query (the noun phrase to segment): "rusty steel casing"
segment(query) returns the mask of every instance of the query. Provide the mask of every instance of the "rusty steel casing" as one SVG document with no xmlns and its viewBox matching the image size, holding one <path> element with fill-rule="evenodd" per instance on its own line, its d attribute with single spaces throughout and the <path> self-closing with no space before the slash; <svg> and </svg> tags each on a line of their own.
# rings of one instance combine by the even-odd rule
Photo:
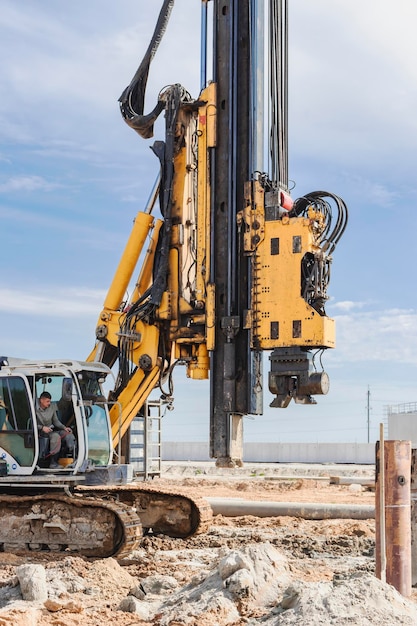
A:
<svg viewBox="0 0 417 626">
<path fill-rule="evenodd" d="M 417 449 L 413 448 L 411 452 L 411 549 L 412 585 L 413 587 L 417 585 Z"/>
<path fill-rule="evenodd" d="M 406 597 L 411 595 L 412 576 L 411 571 L 411 441 L 389 440 L 384 442 L 384 447 L 382 456 L 380 441 L 376 445 L 376 499 L 375 503 L 376 537 L 376 576 L 395 587 L 399 593 Z"/>
</svg>

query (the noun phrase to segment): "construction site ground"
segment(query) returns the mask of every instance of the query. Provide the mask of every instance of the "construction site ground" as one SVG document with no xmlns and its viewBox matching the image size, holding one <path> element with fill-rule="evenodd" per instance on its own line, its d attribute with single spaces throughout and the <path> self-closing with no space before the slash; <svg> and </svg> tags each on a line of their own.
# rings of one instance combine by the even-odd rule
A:
<svg viewBox="0 0 417 626">
<path fill-rule="evenodd" d="M 314 520 L 285 516 L 260 518 L 253 516 L 229 517 L 217 515 L 206 533 L 182 540 L 150 535 L 144 537 L 142 547 L 121 562 L 115 559 L 90 560 L 66 553 L 0 554 L 0 626 L 88 626 L 157 624 L 161 626 L 214 626 L 260 624 L 267 626 L 296 625 L 311 626 L 320 625 L 391 626 L 397 624 L 417 625 L 417 593 L 406 600 L 390 586 L 374 577 L 375 519 L 336 519 Z M 327 504 L 374 505 L 375 494 L 371 485 L 375 467 L 367 465 L 248 464 L 241 468 L 219 469 L 213 463 L 181 462 L 163 462 L 162 477 L 152 480 L 161 487 L 180 487 L 195 496 L 260 501 Z M 45 602 L 23 601 L 17 576 L 18 566 L 29 563 L 44 565 L 49 599 Z M 332 484 L 336 477 L 352 478 L 343 484 Z"/>
</svg>

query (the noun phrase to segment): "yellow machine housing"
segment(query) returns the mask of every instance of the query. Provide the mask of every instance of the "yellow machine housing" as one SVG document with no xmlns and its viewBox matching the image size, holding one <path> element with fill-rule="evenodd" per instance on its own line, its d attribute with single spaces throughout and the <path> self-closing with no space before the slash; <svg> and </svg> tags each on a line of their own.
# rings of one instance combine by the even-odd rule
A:
<svg viewBox="0 0 417 626">
<path fill-rule="evenodd" d="M 335 327 L 334 320 L 312 306 L 303 296 L 303 261 L 308 254 L 317 260 L 317 267 L 322 267 L 331 260 L 326 258 L 319 245 L 319 236 L 323 229 L 321 215 L 311 211 L 308 217 L 290 217 L 287 212 L 279 216 L 279 211 L 265 210 L 265 194 L 258 182 L 247 185 L 247 206 L 244 212 L 245 230 L 245 251 L 252 256 L 253 262 L 251 329 L 251 346 L 255 349 L 270 349 L 297 346 L 308 348 L 333 348 L 335 344 Z M 316 275 L 316 289 L 326 298 L 325 287 L 321 282 L 321 277 Z M 251 201 L 252 191 L 254 203 Z"/>
<path fill-rule="evenodd" d="M 266 221 L 264 237 L 257 250 L 254 260 L 253 306 L 254 314 L 252 329 L 252 345 L 265 349 L 272 349 L 277 347 L 298 346 L 313 348 L 335 347 L 335 329 L 334 320 L 325 315 L 321 315 L 305 301 L 301 294 L 301 275 L 302 259 L 307 252 L 318 253 L 310 218 L 284 216 L 282 220 Z"/>
<path fill-rule="evenodd" d="M 321 244 L 326 227 L 326 216 L 315 206 L 309 206 L 301 217 L 281 207 L 279 190 L 266 190 L 259 180 L 247 182 L 245 189 L 245 206 L 239 217 L 239 224 L 243 231 L 244 253 L 251 258 L 251 307 L 247 313 L 245 327 L 249 330 L 252 350 L 273 350 L 270 358 L 269 389 L 277 396 L 270 406 L 285 407 L 293 397 L 297 403 L 315 403 L 311 395 L 327 393 L 329 385 L 327 374 L 317 371 L 311 351 L 335 347 L 335 321 L 325 314 L 324 303 L 327 299 L 327 287 L 331 259 Z"/>
</svg>

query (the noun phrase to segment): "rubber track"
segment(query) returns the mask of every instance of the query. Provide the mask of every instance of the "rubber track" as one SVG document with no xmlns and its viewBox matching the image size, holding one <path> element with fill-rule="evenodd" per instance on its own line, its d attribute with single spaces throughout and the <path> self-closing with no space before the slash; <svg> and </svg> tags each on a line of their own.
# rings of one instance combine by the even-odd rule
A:
<svg viewBox="0 0 417 626">
<path fill-rule="evenodd" d="M 38 501 L 43 502 L 48 501 L 63 504 L 68 504 L 71 508 L 76 507 L 94 507 L 98 509 L 105 509 L 110 510 L 117 519 L 122 531 L 119 535 L 122 537 L 118 544 L 113 546 L 111 550 L 102 550 L 98 549 L 93 554 L 92 550 L 84 551 L 81 546 L 77 551 L 81 554 L 91 557 L 105 557 L 116 556 L 121 559 L 126 556 L 133 550 L 138 548 L 142 539 L 142 528 L 140 519 L 132 508 L 120 502 L 87 497 L 46 494 L 45 495 L 23 496 L 0 496 L 0 521 L 5 513 L 5 507 L 9 508 L 15 502 L 17 508 L 21 511 L 23 503 L 27 503 L 28 514 L 33 506 Z M 27 550 L 27 546 L 22 544 L 22 550 Z"/>
<path fill-rule="evenodd" d="M 87 492 L 99 498 L 105 495 L 116 498 L 125 503 L 134 506 L 134 497 L 143 494 L 150 497 L 155 496 L 155 499 L 161 498 L 165 498 L 171 501 L 171 505 L 175 504 L 180 508 L 181 502 L 185 501 L 190 504 L 192 512 L 192 519 L 190 520 L 191 530 L 185 535 L 179 530 L 173 528 L 173 532 L 168 536 L 184 538 L 207 532 L 212 522 L 213 513 L 210 504 L 204 499 L 199 497 L 189 496 L 186 492 L 179 490 L 163 488 L 161 489 L 156 486 L 152 486 L 141 482 L 125 485 L 111 486 L 107 485 L 91 486 L 80 486 L 76 487 L 76 492 Z M 140 517 L 140 510 L 138 514 Z"/>
</svg>

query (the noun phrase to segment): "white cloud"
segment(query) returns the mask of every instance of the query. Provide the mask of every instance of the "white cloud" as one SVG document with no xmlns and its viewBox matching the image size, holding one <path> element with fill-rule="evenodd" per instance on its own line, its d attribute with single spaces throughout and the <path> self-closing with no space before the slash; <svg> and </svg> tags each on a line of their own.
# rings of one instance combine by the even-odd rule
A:
<svg viewBox="0 0 417 626">
<path fill-rule="evenodd" d="M 340 301 L 338 302 L 331 302 L 331 305 L 332 309 L 340 310 L 341 311 L 348 312 L 356 309 L 360 309 L 364 307 L 365 303 L 360 302 L 348 301 Z"/>
<path fill-rule="evenodd" d="M 59 184 L 50 182 L 40 176 L 32 175 L 25 176 L 15 176 L 6 181 L 7 182 L 0 183 L 0 193 L 17 192 L 24 191 L 22 192 L 43 191 L 49 192 L 61 187 Z"/>
<path fill-rule="evenodd" d="M 370 187 L 369 192 L 369 196 L 372 202 L 377 205 L 381 206 L 385 208 L 391 208 L 398 204 L 400 198 L 398 192 L 389 189 L 381 183 L 373 183 Z"/>
<path fill-rule="evenodd" d="M 353 185 L 356 195 L 367 201 L 369 205 L 386 209 L 391 209 L 396 206 L 401 202 L 403 196 L 411 192 L 410 188 L 404 189 L 404 180 L 396 179 L 394 188 L 391 181 L 389 186 L 380 181 L 373 179 L 367 179 L 361 176 L 350 176 L 350 184 Z"/>
<path fill-rule="evenodd" d="M 336 324 L 336 349 L 332 358 L 338 362 L 383 362 L 417 365 L 417 310 L 391 309 L 390 310 L 361 312 L 355 314 L 335 316 Z"/>
<path fill-rule="evenodd" d="M 45 212 L 34 212 L 22 210 L 11 206 L 4 206 L 0 205 L 0 218 L 4 224 L 6 220 L 20 229 L 20 239 L 24 234 L 41 232 L 58 241 L 65 234 L 66 243 L 76 245 L 79 249 L 82 245 L 86 250 L 107 252 L 109 258 L 113 257 L 117 259 L 121 256 L 129 234 L 129 230 L 134 216 L 122 222 L 120 219 L 112 231 L 110 223 L 105 231 L 101 224 L 97 226 L 86 220 L 82 214 L 74 213 L 73 217 L 67 215 L 62 218 L 57 211 L 53 215 Z"/>
<path fill-rule="evenodd" d="M 78 316 L 82 317 L 94 313 L 98 315 L 101 310 L 105 295 L 105 291 L 74 287 L 64 288 L 60 287 L 56 288 L 49 287 L 47 292 L 43 286 L 31 292 L 2 287 L 0 291 L 0 311 L 26 316 L 44 316 L 58 318 Z"/>
<path fill-rule="evenodd" d="M 62 139 L 72 137 L 75 143 L 87 144 L 90 137 L 92 144 L 111 144 L 117 129 L 124 125 L 118 109 L 118 98 L 134 74 L 148 45 L 160 8 L 159 2 L 154 6 L 146 0 L 124 0 L 116 6 L 111 2 L 90 1 L 89 6 L 77 1 L 58 8 L 23 1 L 17 6 L 11 2 L 3 2 L 0 23 L 1 33 L 0 48 L 9 59 L 0 72 L 0 87 L 4 96 L 0 103 L 0 117 L 16 126 L 13 136 L 31 142 L 47 137 Z M 200 8 L 197 3 L 190 8 L 188 0 L 181 0 L 176 3 L 167 32 L 158 51 L 149 76 L 149 110 L 154 107 L 159 90 L 167 83 L 181 82 L 192 91 L 199 78 L 198 56 L 189 52 L 199 48 L 199 24 Z M 100 13 L 99 28 L 95 23 L 95 11 Z M 186 35 L 178 37 L 178 27 Z M 13 56 L 6 53 L 13 46 Z M 1 134 L 8 132 L 6 123 Z"/>
</svg>

